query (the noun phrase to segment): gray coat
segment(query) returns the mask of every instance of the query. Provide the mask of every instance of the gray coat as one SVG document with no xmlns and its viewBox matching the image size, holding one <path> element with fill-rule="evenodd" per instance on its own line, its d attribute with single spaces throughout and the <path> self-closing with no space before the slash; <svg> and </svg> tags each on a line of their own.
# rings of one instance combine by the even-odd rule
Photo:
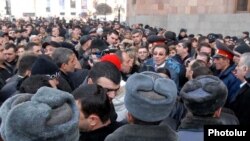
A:
<svg viewBox="0 0 250 141">
<path fill-rule="evenodd" d="M 111 134 L 110 135 L 106 137 L 105 141 L 177 141 L 177 136 L 176 132 L 169 127 L 168 126 L 158 125 L 145 125 L 127 124 L 129 125 L 125 125 L 119 128 Z"/>
<path fill-rule="evenodd" d="M 239 123 L 238 119 L 233 115 L 229 113 L 226 113 L 222 112 L 220 117 L 219 118 L 209 117 L 203 117 L 193 116 L 188 114 L 182 121 L 178 132 L 179 141 L 204 141 L 204 125 L 238 125 Z"/>
</svg>

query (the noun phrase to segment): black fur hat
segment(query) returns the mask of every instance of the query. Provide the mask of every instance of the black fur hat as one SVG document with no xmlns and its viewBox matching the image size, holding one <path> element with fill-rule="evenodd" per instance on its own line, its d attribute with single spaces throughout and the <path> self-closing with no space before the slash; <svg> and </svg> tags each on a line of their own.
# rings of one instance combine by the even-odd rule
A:
<svg viewBox="0 0 250 141">
<path fill-rule="evenodd" d="M 34 63 L 32 66 L 31 70 L 31 74 L 34 75 L 39 75 L 37 74 L 44 75 L 54 75 L 58 73 L 59 71 L 59 69 L 55 63 L 46 56 L 43 55 L 39 57 L 38 58 Z"/>
</svg>

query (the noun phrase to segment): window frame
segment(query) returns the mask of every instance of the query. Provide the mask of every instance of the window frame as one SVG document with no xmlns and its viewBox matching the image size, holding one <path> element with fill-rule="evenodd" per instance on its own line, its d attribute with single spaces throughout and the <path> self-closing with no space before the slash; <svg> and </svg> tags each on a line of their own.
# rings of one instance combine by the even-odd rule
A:
<svg viewBox="0 0 250 141">
<path fill-rule="evenodd" d="M 241 11 L 237 9 L 238 5 L 238 1 L 240 0 L 235 0 L 235 13 L 249 13 L 250 11 L 250 0 L 246 0 L 247 2 L 247 10 L 245 11 Z"/>
</svg>

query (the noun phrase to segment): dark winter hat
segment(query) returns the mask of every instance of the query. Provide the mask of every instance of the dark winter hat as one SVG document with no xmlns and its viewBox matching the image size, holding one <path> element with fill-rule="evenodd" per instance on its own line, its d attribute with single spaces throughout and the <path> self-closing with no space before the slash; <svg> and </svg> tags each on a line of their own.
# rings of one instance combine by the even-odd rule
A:
<svg viewBox="0 0 250 141">
<path fill-rule="evenodd" d="M 232 38 L 233 42 L 237 42 L 238 41 L 238 37 L 234 36 Z"/>
<path fill-rule="evenodd" d="M 163 37 L 155 35 L 150 35 L 147 39 L 148 43 L 164 43 L 166 39 Z"/>
<path fill-rule="evenodd" d="M 52 88 L 46 87 L 41 87 L 35 95 L 27 94 L 19 94 L 14 96 L 10 98 L 4 102 L 0 109 L 0 117 L 2 122 L 1 127 L 1 132 L 2 138 L 6 141 L 46 141 L 50 140 L 57 141 L 78 141 L 79 135 L 78 122 L 79 124 L 79 112 L 75 103 L 73 96 L 69 93 Z"/>
<path fill-rule="evenodd" d="M 99 39 L 95 39 L 93 40 L 92 41 L 90 47 L 90 49 L 99 49 L 97 50 L 102 51 L 108 48 L 108 47 L 103 40 Z"/>
<path fill-rule="evenodd" d="M 213 115 L 216 110 L 224 105 L 226 101 L 228 93 L 227 87 L 225 85 L 218 77 L 210 75 L 206 75 L 204 76 L 200 76 L 196 78 L 193 80 L 188 81 L 183 87 L 180 92 L 180 95 L 183 101 L 185 106 L 192 114 L 200 116 L 209 116 Z"/>
<path fill-rule="evenodd" d="M 166 31 L 164 35 L 167 41 L 176 41 L 176 33 L 171 31 L 167 31 L 167 33 Z"/>
<path fill-rule="evenodd" d="M 187 29 L 182 28 L 181 27 L 180 32 L 187 32 Z"/>
<path fill-rule="evenodd" d="M 245 43 L 241 43 L 240 45 L 236 46 L 237 47 L 233 50 L 241 54 L 248 52 L 250 52 L 250 47 Z"/>
<path fill-rule="evenodd" d="M 130 113 L 135 117 L 143 121 L 149 122 L 153 122 L 160 121 L 164 119 L 168 116 L 172 109 L 176 100 L 177 94 L 177 88 L 175 83 L 173 80 L 164 78 L 158 74 L 153 72 L 146 71 L 141 73 L 136 73 L 130 76 L 127 81 L 125 87 L 126 91 L 125 98 L 125 105 L 129 113 Z"/>
<path fill-rule="evenodd" d="M 59 69 L 57 65 L 51 60 L 45 56 L 40 56 L 34 63 L 32 66 L 31 73 L 33 75 L 38 75 L 36 74 L 45 75 L 51 75 L 49 76 L 57 75 L 59 71 Z"/>
<path fill-rule="evenodd" d="M 64 41 L 65 42 L 60 42 L 62 48 L 66 48 L 72 50 L 78 59 L 78 52 L 76 51 L 75 46 L 71 43 Z"/>
<path fill-rule="evenodd" d="M 57 48 L 61 47 L 61 44 L 57 42 L 53 41 L 49 41 L 51 42 L 45 42 L 42 44 L 42 48 L 46 48 L 49 44 L 50 45 L 53 47 Z"/>
<path fill-rule="evenodd" d="M 245 31 L 241 33 L 248 35 L 246 36 L 249 36 L 249 32 L 247 31 Z"/>
<path fill-rule="evenodd" d="M 80 40 L 80 44 L 82 45 L 86 43 L 87 41 L 91 40 L 91 36 L 87 35 L 85 35 L 81 37 Z"/>
<path fill-rule="evenodd" d="M 24 32 L 28 31 L 26 30 L 28 29 L 21 29 L 21 33 Z"/>
<path fill-rule="evenodd" d="M 214 56 L 212 57 L 215 58 L 220 58 L 222 57 L 227 58 L 231 60 L 233 60 L 234 54 L 233 52 L 229 47 L 222 43 L 218 40 L 215 41 L 217 49 L 217 50 Z"/>
<path fill-rule="evenodd" d="M 207 35 L 207 37 L 209 41 L 209 43 L 211 43 L 216 42 L 214 41 L 218 38 L 217 34 L 211 33 Z"/>
<path fill-rule="evenodd" d="M 89 32 L 88 34 L 96 33 L 97 28 L 96 30 L 96 28 L 92 28 Z"/>
</svg>

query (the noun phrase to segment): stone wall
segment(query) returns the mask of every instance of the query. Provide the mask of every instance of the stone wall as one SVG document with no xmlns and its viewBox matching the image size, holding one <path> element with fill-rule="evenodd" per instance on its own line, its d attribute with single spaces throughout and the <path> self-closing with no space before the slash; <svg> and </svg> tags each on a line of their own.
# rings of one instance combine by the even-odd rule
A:
<svg viewBox="0 0 250 141">
<path fill-rule="evenodd" d="M 147 24 L 158 27 L 163 27 L 178 33 L 180 28 L 184 28 L 188 29 L 188 33 L 192 33 L 195 34 L 199 33 L 203 34 L 214 33 L 221 33 L 224 35 L 233 35 L 240 36 L 242 31 L 250 31 L 250 13 L 239 13 L 235 12 L 235 0 L 172 0 L 128 0 L 127 6 L 128 8 L 127 21 L 130 25 L 136 23 L 140 23 Z"/>
</svg>

